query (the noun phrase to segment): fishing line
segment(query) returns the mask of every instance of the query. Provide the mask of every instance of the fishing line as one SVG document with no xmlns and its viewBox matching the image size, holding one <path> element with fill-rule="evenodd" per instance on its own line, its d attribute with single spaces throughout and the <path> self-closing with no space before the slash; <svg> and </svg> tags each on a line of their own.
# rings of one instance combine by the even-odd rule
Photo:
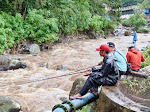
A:
<svg viewBox="0 0 150 112">
<path fill-rule="evenodd" d="M 88 68 L 92 68 L 94 66 L 90 66 L 92 67 L 85 68 L 71 72 L 63 75 L 58 76 L 50 77 L 43 79 L 39 80 L 31 81 L 25 83 L 14 85 L 16 84 L 13 85 L 13 84 L 1 87 L 0 88 L 8 87 L 12 86 L 19 86 L 27 84 L 34 83 L 47 80 L 58 78 L 71 75 L 78 74 L 78 73 L 82 73 L 86 72 Z"/>
</svg>

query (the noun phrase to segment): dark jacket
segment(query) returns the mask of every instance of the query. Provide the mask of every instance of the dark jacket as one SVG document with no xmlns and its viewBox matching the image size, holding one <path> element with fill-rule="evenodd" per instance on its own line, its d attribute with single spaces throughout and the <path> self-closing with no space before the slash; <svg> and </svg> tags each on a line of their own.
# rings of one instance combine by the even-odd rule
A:
<svg viewBox="0 0 150 112">
<path fill-rule="evenodd" d="M 104 57 L 102 67 L 98 67 L 97 69 L 97 67 L 93 67 L 92 70 L 91 76 L 97 76 L 99 78 L 106 79 L 103 81 L 108 81 L 109 84 L 112 85 L 116 84 L 117 80 L 118 82 L 119 76 L 119 69 L 115 61 L 116 61 L 113 55 L 106 55 L 108 56 Z"/>
</svg>

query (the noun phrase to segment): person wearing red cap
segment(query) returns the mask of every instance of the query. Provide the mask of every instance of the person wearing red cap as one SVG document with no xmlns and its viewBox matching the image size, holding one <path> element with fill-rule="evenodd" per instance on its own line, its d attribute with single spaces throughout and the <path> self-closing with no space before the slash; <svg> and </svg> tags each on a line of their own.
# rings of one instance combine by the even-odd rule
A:
<svg viewBox="0 0 150 112">
<path fill-rule="evenodd" d="M 103 44 L 98 48 L 96 48 L 96 51 L 99 51 L 100 56 L 104 57 L 103 58 L 103 63 L 101 67 L 92 67 L 90 72 L 88 68 L 87 72 L 83 75 L 85 76 L 89 76 L 85 83 L 85 84 L 79 93 L 75 95 L 70 97 L 70 99 L 82 99 L 83 94 L 84 96 L 90 89 L 90 92 L 94 94 L 96 97 L 97 99 L 98 91 L 98 87 L 102 85 L 113 86 L 116 84 L 119 79 L 119 69 L 115 61 L 115 59 L 113 55 L 108 55 L 109 51 L 109 46 L 105 44 Z"/>
</svg>

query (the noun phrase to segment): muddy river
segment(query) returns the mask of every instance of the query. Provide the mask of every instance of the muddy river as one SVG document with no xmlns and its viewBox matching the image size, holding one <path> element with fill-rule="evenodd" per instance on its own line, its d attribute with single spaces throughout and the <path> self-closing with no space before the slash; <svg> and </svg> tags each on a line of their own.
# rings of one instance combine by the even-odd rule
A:
<svg viewBox="0 0 150 112">
<path fill-rule="evenodd" d="M 102 38 L 96 39 L 79 40 L 75 40 L 71 42 L 65 43 L 60 43 L 54 46 L 53 45 L 53 49 L 49 50 L 42 51 L 42 52 L 36 55 L 26 54 L 28 55 L 18 55 L 16 56 L 21 56 L 24 61 L 26 62 L 28 67 L 24 69 L 12 70 L 1 72 L 0 73 L 0 95 L 3 96 L 8 96 L 14 99 L 20 103 L 24 112 L 51 112 L 51 110 L 54 105 L 63 102 L 59 99 L 64 98 L 68 98 L 69 92 L 75 79 L 82 76 L 82 74 L 73 75 L 69 76 L 55 78 L 47 80 L 40 81 L 32 83 L 26 83 L 52 77 L 57 76 L 63 75 L 71 72 L 77 70 L 93 66 L 95 65 L 103 59 L 100 57 L 98 52 L 96 52 L 95 48 L 99 47 L 100 45 L 108 42 L 111 41 L 115 43 L 117 49 L 121 49 L 126 55 L 127 51 L 127 47 L 131 45 L 132 41 L 132 37 L 130 36 L 122 36 L 120 37 L 109 37 L 106 39 Z M 149 44 L 150 46 L 150 34 L 138 34 L 138 39 L 139 39 L 137 43 L 138 48 L 140 49 L 144 47 Z M 68 70 L 56 70 L 59 65 L 67 66 Z"/>
</svg>

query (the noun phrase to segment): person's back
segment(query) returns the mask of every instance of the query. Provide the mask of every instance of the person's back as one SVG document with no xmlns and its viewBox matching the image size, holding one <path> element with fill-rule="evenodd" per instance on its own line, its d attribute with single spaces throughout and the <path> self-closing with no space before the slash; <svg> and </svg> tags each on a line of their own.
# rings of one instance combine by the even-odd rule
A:
<svg viewBox="0 0 150 112">
<path fill-rule="evenodd" d="M 115 59 L 116 57 L 116 62 L 119 68 L 119 71 L 121 75 L 125 74 L 127 70 L 127 66 L 126 57 L 121 50 L 116 50 L 115 48 L 115 44 L 112 42 L 108 42 L 107 44 L 109 47 L 110 54 L 108 55 L 114 55 Z"/>
<path fill-rule="evenodd" d="M 128 49 L 130 50 L 129 51 L 126 56 L 127 58 L 128 63 L 131 63 L 132 70 L 139 70 L 141 67 L 141 62 L 144 62 L 145 60 L 141 52 L 137 50 L 133 47 Z"/>
<path fill-rule="evenodd" d="M 127 65 L 126 60 L 127 62 L 126 57 L 122 51 L 120 50 L 115 50 L 115 54 L 114 54 L 116 59 L 118 60 L 116 62 L 118 66 L 120 71 L 122 71 L 126 72 L 127 70 Z"/>
</svg>

